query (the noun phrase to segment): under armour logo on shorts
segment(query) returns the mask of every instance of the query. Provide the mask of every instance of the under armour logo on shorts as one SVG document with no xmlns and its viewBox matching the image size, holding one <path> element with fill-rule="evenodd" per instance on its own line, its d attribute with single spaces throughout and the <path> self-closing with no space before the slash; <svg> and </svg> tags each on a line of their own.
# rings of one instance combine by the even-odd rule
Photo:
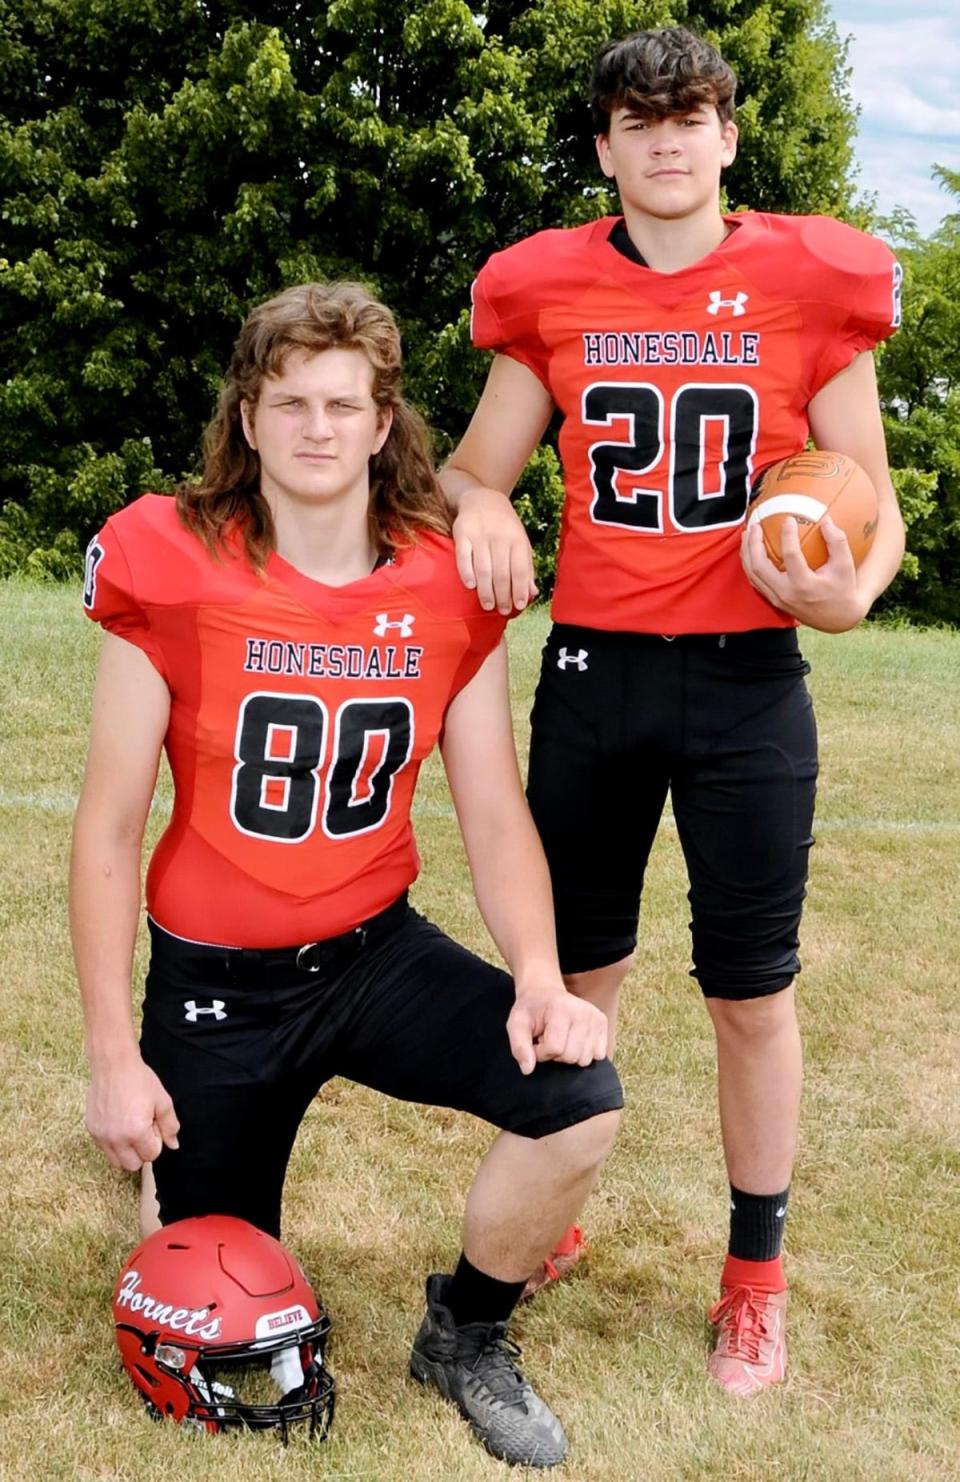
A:
<svg viewBox="0 0 960 1482">
<path fill-rule="evenodd" d="M 722 299 L 720 291 L 711 291 L 706 311 L 716 317 L 722 308 L 730 308 L 734 317 L 744 316 L 746 312 L 745 306 L 748 301 L 748 295 L 740 290 L 733 299 Z"/>
<path fill-rule="evenodd" d="M 224 1007 L 224 1001 L 214 999 L 210 1006 L 198 1006 L 195 1000 L 184 1001 L 185 1018 L 188 1022 L 196 1023 L 201 1015 L 212 1015 L 219 1022 L 227 1017 Z"/>
<path fill-rule="evenodd" d="M 565 646 L 558 651 L 557 667 L 564 671 L 568 665 L 575 665 L 579 671 L 586 671 L 588 667 L 587 661 L 588 657 L 588 651 L 583 649 L 578 650 L 576 654 L 571 654 Z"/>
<path fill-rule="evenodd" d="M 405 612 L 400 619 L 392 621 L 388 619 L 388 614 L 384 612 L 376 615 L 376 622 L 373 629 L 375 636 L 384 637 L 389 629 L 398 629 L 401 637 L 407 638 L 412 636 L 415 616 Z"/>
</svg>

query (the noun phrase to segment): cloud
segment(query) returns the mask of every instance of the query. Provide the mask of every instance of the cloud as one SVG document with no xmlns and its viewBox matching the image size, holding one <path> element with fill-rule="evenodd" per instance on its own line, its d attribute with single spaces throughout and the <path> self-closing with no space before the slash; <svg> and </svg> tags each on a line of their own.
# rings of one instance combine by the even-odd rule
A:
<svg viewBox="0 0 960 1482">
<path fill-rule="evenodd" d="M 960 137 L 960 109 L 956 101 L 957 79 L 960 74 L 960 26 L 944 18 L 919 17 L 908 22 L 860 22 L 853 31 L 850 51 L 855 95 L 862 108 L 862 119 L 873 127 L 889 132 Z M 847 23 L 841 14 L 837 21 L 842 34 Z"/>
<path fill-rule="evenodd" d="M 911 12 L 893 0 L 839 0 L 835 22 L 841 36 L 851 36 L 849 59 L 852 67 L 851 90 L 861 110 L 856 155 L 861 189 L 876 193 L 880 210 L 887 212 L 899 205 L 911 210 L 923 231 L 932 231 L 946 212 L 956 204 L 931 178 L 933 164 L 955 161 L 960 140 L 960 107 L 957 103 L 957 79 L 960 74 L 960 31 L 955 8 L 941 0 L 920 0 Z"/>
<path fill-rule="evenodd" d="M 906 208 L 914 217 L 923 233 L 933 232 L 944 214 L 957 210 L 957 199 L 946 192 L 932 176 L 933 163 L 949 164 L 950 156 L 947 148 L 934 148 L 919 159 L 915 140 L 861 134 L 856 151 L 856 163 L 859 168 L 856 184 L 861 193 L 876 194 L 878 207 L 882 214 L 888 214 L 896 207 Z"/>
<path fill-rule="evenodd" d="M 878 16 L 890 18 L 893 23 L 902 22 L 905 30 L 909 30 L 909 21 L 904 12 L 903 0 L 840 0 L 840 4 L 833 6 L 837 16 L 844 16 L 844 21 L 837 20 L 842 30 L 845 22 L 858 27 L 863 23 L 877 20 Z M 945 18 L 951 21 L 955 16 L 955 0 L 920 0 L 911 14 L 929 18 Z"/>
</svg>

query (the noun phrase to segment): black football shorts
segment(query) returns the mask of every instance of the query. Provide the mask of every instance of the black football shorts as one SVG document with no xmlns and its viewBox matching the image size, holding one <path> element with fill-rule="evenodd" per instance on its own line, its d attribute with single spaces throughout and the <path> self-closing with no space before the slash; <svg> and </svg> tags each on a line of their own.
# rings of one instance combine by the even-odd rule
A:
<svg viewBox="0 0 960 1482">
<path fill-rule="evenodd" d="M 300 951 L 245 951 L 186 942 L 151 923 L 152 953 L 145 994 L 141 1046 L 144 1058 L 170 1093 L 180 1122 L 179 1150 L 164 1149 L 154 1165 L 162 1222 L 213 1212 L 235 1215 L 278 1235 L 282 1189 L 289 1155 L 305 1111 L 325 1081 L 337 1074 L 400 1099 L 461 1110 L 526 1137 L 539 1138 L 623 1105 L 619 1079 L 608 1059 L 584 1068 L 545 1061 L 524 1077 L 510 1053 L 505 1025 L 515 994 L 510 976 L 455 943 L 408 906 L 404 896 L 359 932 Z"/>
<path fill-rule="evenodd" d="M 817 767 L 816 726 L 804 676 L 809 672 L 793 629 L 766 629 L 737 634 L 666 637 L 556 625 L 547 640 L 532 716 L 528 798 L 550 863 L 562 968 L 572 974 L 618 962 L 634 949 L 645 867 L 668 794 L 688 869 L 693 972 L 706 996 L 744 1000 L 784 989 L 799 970 L 798 935 L 811 844 Z"/>
</svg>

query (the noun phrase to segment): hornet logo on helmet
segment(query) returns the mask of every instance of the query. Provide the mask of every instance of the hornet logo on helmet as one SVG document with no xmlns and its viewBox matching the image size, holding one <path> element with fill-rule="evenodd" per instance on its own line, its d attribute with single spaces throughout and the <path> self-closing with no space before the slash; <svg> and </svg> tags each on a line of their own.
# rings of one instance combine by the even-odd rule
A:
<svg viewBox="0 0 960 1482">
<path fill-rule="evenodd" d="M 127 1307 L 133 1312 L 142 1312 L 144 1316 L 173 1330 L 205 1340 L 211 1340 L 219 1336 L 221 1331 L 220 1317 L 210 1318 L 208 1308 L 191 1310 L 187 1308 L 174 1306 L 139 1290 L 141 1275 L 132 1268 L 124 1274 L 116 1300 L 117 1307 Z"/>
</svg>

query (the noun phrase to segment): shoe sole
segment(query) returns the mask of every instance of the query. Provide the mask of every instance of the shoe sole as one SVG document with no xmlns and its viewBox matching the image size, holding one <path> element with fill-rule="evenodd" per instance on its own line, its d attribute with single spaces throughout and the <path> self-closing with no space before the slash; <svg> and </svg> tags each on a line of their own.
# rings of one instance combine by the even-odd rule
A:
<svg viewBox="0 0 960 1482">
<path fill-rule="evenodd" d="M 512 1465 L 536 1467 L 551 1467 L 559 1464 L 566 1458 L 566 1450 L 550 1459 L 540 1460 L 520 1460 L 494 1448 L 457 1396 L 450 1392 L 443 1366 L 431 1363 L 415 1350 L 411 1353 L 410 1366 L 411 1377 L 422 1385 L 434 1384 L 441 1394 L 455 1405 L 473 1433 L 489 1453 L 497 1459 Z"/>
</svg>

